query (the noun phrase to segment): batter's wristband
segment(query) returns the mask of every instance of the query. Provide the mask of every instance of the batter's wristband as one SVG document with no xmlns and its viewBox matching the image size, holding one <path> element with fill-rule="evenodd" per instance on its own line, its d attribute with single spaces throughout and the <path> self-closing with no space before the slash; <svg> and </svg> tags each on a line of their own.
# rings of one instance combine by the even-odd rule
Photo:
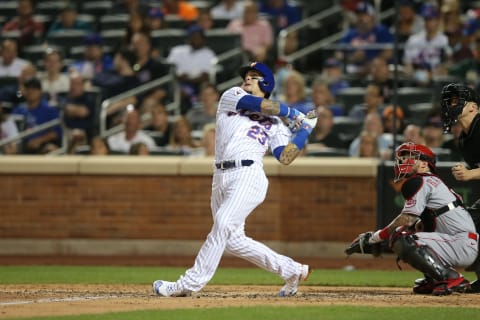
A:
<svg viewBox="0 0 480 320">
<path fill-rule="evenodd" d="M 307 140 L 310 133 L 308 130 L 302 127 L 296 134 L 292 140 L 292 143 L 294 143 L 300 151 L 301 150 L 303 149 L 305 145 Z"/>
<path fill-rule="evenodd" d="M 278 115 L 282 117 L 289 117 L 290 115 L 290 111 L 291 111 L 289 107 L 286 105 L 282 103 L 280 103 L 280 110 Z"/>
</svg>

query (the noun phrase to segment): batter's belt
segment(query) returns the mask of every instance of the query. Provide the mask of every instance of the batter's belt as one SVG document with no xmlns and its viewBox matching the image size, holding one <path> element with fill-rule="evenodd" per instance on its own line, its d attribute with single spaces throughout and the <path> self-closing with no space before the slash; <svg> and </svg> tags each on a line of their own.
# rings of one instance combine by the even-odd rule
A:
<svg viewBox="0 0 480 320">
<path fill-rule="evenodd" d="M 225 170 L 234 168 L 239 167 L 250 166 L 255 162 L 252 160 L 226 160 L 224 161 L 216 162 L 215 165 L 216 168 L 221 170 Z"/>
</svg>

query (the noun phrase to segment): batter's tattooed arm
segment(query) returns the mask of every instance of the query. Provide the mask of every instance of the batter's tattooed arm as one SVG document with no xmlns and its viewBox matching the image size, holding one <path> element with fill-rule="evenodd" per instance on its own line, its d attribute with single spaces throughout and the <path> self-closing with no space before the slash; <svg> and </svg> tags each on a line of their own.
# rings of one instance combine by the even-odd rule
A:
<svg viewBox="0 0 480 320">
<path fill-rule="evenodd" d="M 295 159 L 300 153 L 301 152 L 294 143 L 288 143 L 283 150 L 279 159 L 279 162 L 285 165 L 288 165 L 294 161 Z"/>
<path fill-rule="evenodd" d="M 278 115 L 280 111 L 280 104 L 279 102 L 265 99 L 263 99 L 261 103 L 261 112 L 266 115 Z"/>
</svg>

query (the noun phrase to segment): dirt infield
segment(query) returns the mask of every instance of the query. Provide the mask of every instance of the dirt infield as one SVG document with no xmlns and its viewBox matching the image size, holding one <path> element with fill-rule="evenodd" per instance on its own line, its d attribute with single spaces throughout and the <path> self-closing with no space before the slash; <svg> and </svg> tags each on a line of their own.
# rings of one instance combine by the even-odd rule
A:
<svg viewBox="0 0 480 320">
<path fill-rule="evenodd" d="M 480 295 L 460 294 L 455 294 L 445 297 L 424 296 L 412 295 L 411 289 L 405 288 L 324 287 L 314 286 L 302 286 L 297 297 L 287 298 L 275 297 L 279 286 L 208 286 L 202 291 L 190 297 L 182 298 L 164 298 L 153 295 L 150 286 L 127 285 L 44 285 L 34 288 L 23 285 L 7 285 L 0 288 L 0 319 L 20 317 L 74 315 L 153 309 L 206 308 L 213 307 L 275 305 L 281 306 L 359 305 L 366 306 L 421 306 L 480 307 Z"/>
<path fill-rule="evenodd" d="M 456 307 L 461 306 L 480 307 L 480 295 L 454 294 L 447 297 L 420 296 L 412 294 L 410 288 L 332 287 L 308 286 L 308 282 L 300 288 L 298 296 L 290 298 L 280 298 L 276 296 L 280 286 L 221 286 L 207 285 L 201 292 L 187 298 L 163 298 L 153 295 L 150 285 L 54 285 L 1 285 L 0 290 L 0 319 L 22 317 L 91 314 L 151 309 L 205 308 L 214 307 L 271 305 L 278 306 L 360 305 L 365 306 L 447 306 Z M 0 261 L 2 265 L 25 265 L 29 264 L 52 265 L 70 264 L 75 265 L 143 265 L 158 266 L 168 264 L 178 266 L 188 266 L 194 258 L 174 259 L 157 258 L 147 259 L 136 259 L 116 257 L 89 259 L 85 258 L 37 257 L 3 257 Z M 334 269 L 349 266 L 358 269 L 376 269 L 391 270 L 397 268 L 394 257 L 388 256 L 380 259 L 344 258 L 314 258 L 301 260 L 317 269 Z M 222 261 L 222 267 L 252 267 L 241 260 L 227 258 Z M 408 269 L 408 265 L 402 265 Z"/>
</svg>

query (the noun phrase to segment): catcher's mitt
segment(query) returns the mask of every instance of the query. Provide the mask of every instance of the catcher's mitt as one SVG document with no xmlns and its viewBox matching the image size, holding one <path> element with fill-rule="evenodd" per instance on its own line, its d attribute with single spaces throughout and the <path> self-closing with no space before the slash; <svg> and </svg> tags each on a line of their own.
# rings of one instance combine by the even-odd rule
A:
<svg viewBox="0 0 480 320">
<path fill-rule="evenodd" d="M 367 254 L 371 254 L 376 257 L 380 256 L 384 250 L 383 248 L 384 246 L 383 242 L 372 244 L 369 243 L 369 240 L 373 233 L 374 232 L 366 232 L 361 234 L 345 249 L 345 253 L 349 256 L 354 253 Z"/>
</svg>

